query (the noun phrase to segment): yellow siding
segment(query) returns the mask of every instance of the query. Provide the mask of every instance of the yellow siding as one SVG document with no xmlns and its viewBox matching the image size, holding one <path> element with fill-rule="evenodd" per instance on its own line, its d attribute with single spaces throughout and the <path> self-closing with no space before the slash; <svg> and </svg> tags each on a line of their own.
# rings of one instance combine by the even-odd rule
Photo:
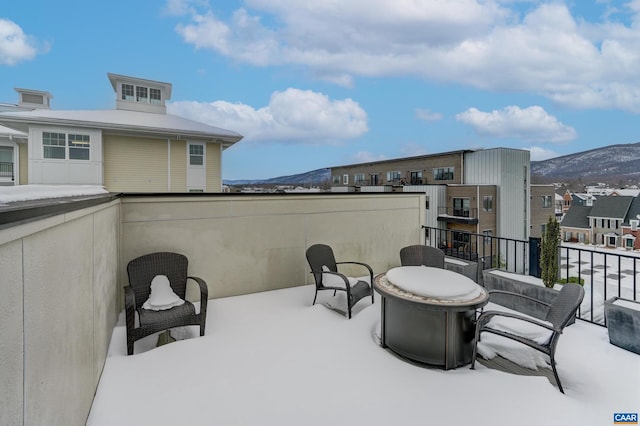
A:
<svg viewBox="0 0 640 426">
<path fill-rule="evenodd" d="M 19 165 L 20 171 L 19 169 L 18 184 L 21 185 L 25 185 L 29 183 L 28 178 L 28 145 L 25 143 L 18 144 L 19 154 Z"/>
<path fill-rule="evenodd" d="M 167 140 L 149 139 L 121 136 L 105 135 L 103 141 L 104 181 L 105 188 L 111 192 L 168 192 L 168 177 L 167 173 L 168 155 Z"/>
<path fill-rule="evenodd" d="M 186 146 L 186 141 L 171 140 L 171 185 L 170 192 L 186 192 L 186 179 L 187 169 Z"/>
<path fill-rule="evenodd" d="M 207 160 L 206 169 L 206 192 L 222 192 L 221 163 L 221 145 L 213 143 L 208 143 L 206 146 L 206 162 Z"/>
</svg>

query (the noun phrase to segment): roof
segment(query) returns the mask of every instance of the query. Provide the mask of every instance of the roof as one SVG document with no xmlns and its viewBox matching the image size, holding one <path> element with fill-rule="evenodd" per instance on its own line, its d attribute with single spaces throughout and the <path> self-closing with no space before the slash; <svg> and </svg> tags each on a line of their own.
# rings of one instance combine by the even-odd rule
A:
<svg viewBox="0 0 640 426">
<path fill-rule="evenodd" d="M 589 216 L 601 218 L 624 219 L 626 216 L 634 197 L 624 196 L 601 196 L 595 201 Z"/>
<path fill-rule="evenodd" d="M 229 146 L 241 140 L 243 136 L 238 133 L 173 115 L 123 110 L 56 110 L 39 109 L 31 111 L 11 112 L 0 113 L 0 123 L 22 131 L 28 131 L 29 124 L 41 124 L 62 125 L 87 128 L 98 128 L 107 132 L 118 133 L 136 134 L 159 137 L 208 139 L 223 142 Z"/>
<path fill-rule="evenodd" d="M 640 197 L 634 197 L 632 202 L 627 213 L 627 215 L 623 223 L 623 225 L 630 225 L 630 220 L 640 220 Z"/>
<path fill-rule="evenodd" d="M 590 227 L 588 218 L 589 214 L 593 207 L 591 206 L 576 205 L 572 204 L 568 211 L 561 221 L 561 226 L 564 227 L 579 228 L 583 228 L 587 229 Z"/>
<path fill-rule="evenodd" d="M 0 125 L 0 136 L 5 136 L 11 138 L 22 138 L 26 139 L 28 136 L 26 133 L 16 130 Z"/>
</svg>

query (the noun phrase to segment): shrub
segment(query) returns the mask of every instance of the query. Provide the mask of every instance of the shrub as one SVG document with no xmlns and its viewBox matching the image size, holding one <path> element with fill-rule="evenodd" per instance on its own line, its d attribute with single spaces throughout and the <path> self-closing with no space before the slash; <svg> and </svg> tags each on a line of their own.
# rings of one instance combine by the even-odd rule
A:
<svg viewBox="0 0 640 426">
<path fill-rule="evenodd" d="M 558 279 L 558 283 L 563 284 L 568 283 L 566 282 L 578 284 L 582 286 L 584 285 L 584 280 L 583 278 L 579 278 L 575 276 L 570 276 L 568 280 L 564 278 L 559 280 Z"/>
</svg>

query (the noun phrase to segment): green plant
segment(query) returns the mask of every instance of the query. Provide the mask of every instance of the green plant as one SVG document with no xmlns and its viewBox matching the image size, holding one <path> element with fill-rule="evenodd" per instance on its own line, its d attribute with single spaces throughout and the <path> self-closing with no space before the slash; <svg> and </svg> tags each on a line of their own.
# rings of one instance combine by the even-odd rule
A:
<svg viewBox="0 0 640 426">
<path fill-rule="evenodd" d="M 560 227 L 555 217 L 550 216 L 546 226 L 542 237 L 540 262 L 541 264 L 541 277 L 543 282 L 546 287 L 552 288 L 557 281 L 558 273 L 559 256 L 558 255 L 558 245 L 560 238 Z"/>
<path fill-rule="evenodd" d="M 557 281 L 558 283 L 563 284 L 567 283 L 567 282 L 571 283 L 575 283 L 580 285 L 583 286 L 584 284 L 584 280 L 583 278 L 579 278 L 575 276 L 570 276 L 568 280 L 564 278 L 561 279 Z"/>
</svg>

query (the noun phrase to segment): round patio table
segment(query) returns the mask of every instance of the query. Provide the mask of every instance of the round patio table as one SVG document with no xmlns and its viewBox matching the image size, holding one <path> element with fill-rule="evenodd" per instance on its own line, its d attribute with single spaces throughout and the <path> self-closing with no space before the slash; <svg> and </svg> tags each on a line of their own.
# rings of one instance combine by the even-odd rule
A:
<svg viewBox="0 0 640 426">
<path fill-rule="evenodd" d="M 489 297 L 487 291 L 466 276 L 444 269 L 422 266 L 405 266 L 392 269 L 375 277 L 374 286 L 382 296 L 381 311 L 381 346 L 390 349 L 395 353 L 412 361 L 450 369 L 469 364 L 472 356 L 475 327 L 476 310 L 488 303 Z"/>
</svg>

